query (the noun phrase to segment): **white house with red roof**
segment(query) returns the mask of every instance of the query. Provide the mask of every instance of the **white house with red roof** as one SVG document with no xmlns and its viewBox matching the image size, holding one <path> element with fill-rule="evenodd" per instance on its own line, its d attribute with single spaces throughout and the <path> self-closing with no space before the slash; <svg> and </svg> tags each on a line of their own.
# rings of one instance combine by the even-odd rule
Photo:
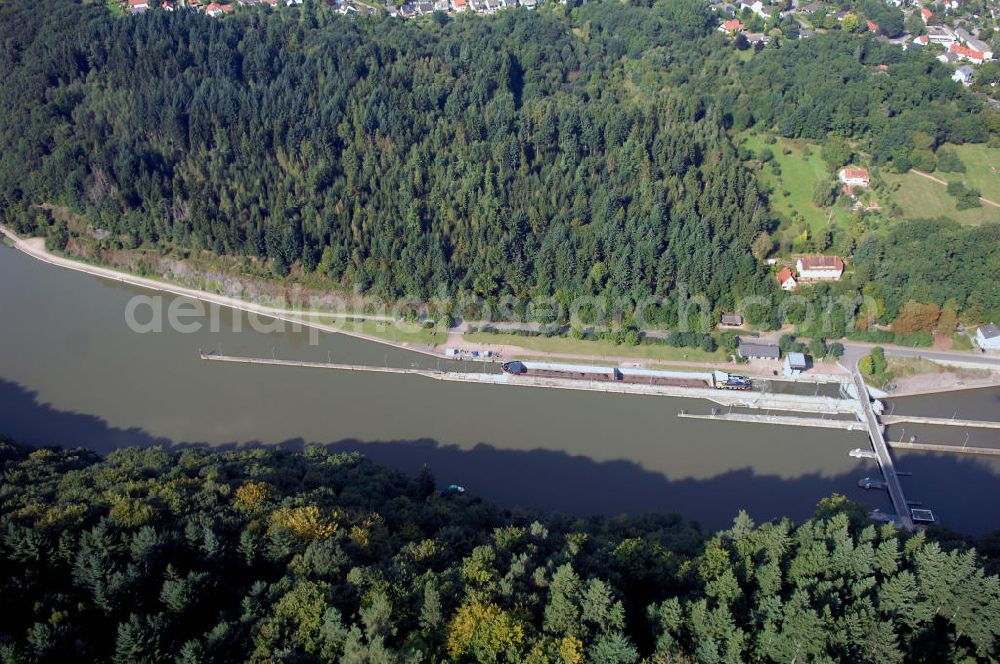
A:
<svg viewBox="0 0 1000 664">
<path fill-rule="evenodd" d="M 985 52 L 974 49 L 955 43 L 954 43 L 949 46 L 949 51 L 954 54 L 960 59 L 966 60 L 977 64 L 981 64 L 989 59 Z"/>
<path fill-rule="evenodd" d="M 800 257 L 796 262 L 796 268 L 800 279 L 808 281 L 833 281 L 841 279 L 844 269 L 844 262 L 839 256 L 828 256 L 816 255 Z"/>
<path fill-rule="evenodd" d="M 921 7 L 920 10 L 921 17 L 924 23 L 928 23 L 933 14 L 929 9 L 925 7 Z"/>
<path fill-rule="evenodd" d="M 869 174 L 866 168 L 860 167 L 848 167 L 841 169 L 838 173 L 838 177 L 843 184 L 847 187 L 853 187 L 858 186 L 868 188 L 870 183 Z"/>
<path fill-rule="evenodd" d="M 791 291 L 797 289 L 797 282 L 791 270 L 787 267 L 783 267 L 776 275 L 777 280 L 781 289 L 785 291 Z"/>
</svg>

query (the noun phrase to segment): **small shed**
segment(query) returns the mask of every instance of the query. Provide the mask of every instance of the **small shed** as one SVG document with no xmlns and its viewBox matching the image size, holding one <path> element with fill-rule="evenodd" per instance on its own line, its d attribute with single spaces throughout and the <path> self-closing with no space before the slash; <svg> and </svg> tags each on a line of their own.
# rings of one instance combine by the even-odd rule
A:
<svg viewBox="0 0 1000 664">
<path fill-rule="evenodd" d="M 743 325 L 743 318 L 741 315 L 734 313 L 726 313 L 722 315 L 720 325 L 728 327 L 739 327 Z"/>
<path fill-rule="evenodd" d="M 761 343 L 755 342 L 748 342 L 740 339 L 738 345 L 738 352 L 741 358 L 748 359 L 765 359 L 776 360 L 780 359 L 780 350 L 778 346 L 774 344 Z"/>
<path fill-rule="evenodd" d="M 807 369 L 807 361 L 805 355 L 799 352 L 790 352 L 786 354 L 784 365 L 784 375 L 789 376 L 796 376 Z"/>
</svg>

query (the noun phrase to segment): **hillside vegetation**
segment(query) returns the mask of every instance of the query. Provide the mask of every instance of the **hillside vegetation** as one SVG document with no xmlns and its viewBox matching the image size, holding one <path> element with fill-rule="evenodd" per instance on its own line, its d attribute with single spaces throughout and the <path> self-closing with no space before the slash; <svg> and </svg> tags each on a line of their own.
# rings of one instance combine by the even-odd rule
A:
<svg viewBox="0 0 1000 664">
<path fill-rule="evenodd" d="M 728 531 L 708 535 L 676 516 L 583 519 L 506 511 L 467 495 L 438 495 L 429 472 L 413 478 L 374 465 L 356 454 L 330 454 L 318 447 L 299 452 L 258 449 L 228 452 L 128 448 L 102 458 L 86 450 L 28 450 L 4 442 L 0 508 L 0 583 L 6 619 L 0 625 L 0 658 L 6 662 L 61 661 L 161 662 L 294 661 L 383 662 L 597 662 L 680 661 L 717 662 L 770 661 L 937 662 L 995 658 L 1000 652 L 1000 582 L 985 574 L 974 550 L 944 550 L 938 543 L 873 525 L 841 498 L 825 501 L 814 518 L 796 526 L 787 521 L 755 525 L 741 513 Z"/>
<path fill-rule="evenodd" d="M 571 10 L 557 7 L 420 21 L 341 17 L 320 2 L 274 11 L 250 7 L 219 20 L 186 12 L 152 12 L 116 18 L 100 6 L 53 0 L 43 13 L 26 0 L 0 4 L 0 196 L 1 217 L 23 231 L 48 235 L 56 249 L 65 247 L 71 233 L 33 205 L 59 203 L 78 215 L 82 239 L 109 250 L 137 247 L 183 255 L 205 250 L 267 265 L 275 276 L 316 274 L 332 287 L 420 297 L 460 291 L 486 297 L 610 293 L 636 297 L 699 293 L 720 308 L 741 296 L 774 292 L 773 282 L 751 254 L 752 243 L 775 223 L 756 177 L 739 158 L 727 131 L 751 127 L 789 137 L 846 137 L 881 161 L 908 161 L 916 128 L 936 142 L 983 141 L 996 129 L 996 116 L 954 82 L 933 58 L 853 35 L 823 34 L 798 43 L 780 40 L 747 60 L 713 29 L 714 19 L 699 0 L 660 1 L 644 7 L 597 1 Z M 891 62 L 891 77 L 873 75 L 873 65 Z"/>
</svg>

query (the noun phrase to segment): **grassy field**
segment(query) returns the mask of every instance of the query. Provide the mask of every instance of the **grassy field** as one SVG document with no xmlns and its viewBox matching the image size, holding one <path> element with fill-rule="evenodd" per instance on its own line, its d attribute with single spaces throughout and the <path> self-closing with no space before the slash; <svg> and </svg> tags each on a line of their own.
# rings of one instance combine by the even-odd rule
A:
<svg viewBox="0 0 1000 664">
<path fill-rule="evenodd" d="M 962 180 L 968 185 L 980 189 L 982 196 L 1000 203 L 1000 148 L 990 148 L 980 144 L 967 144 L 954 147 L 960 158 L 966 167 L 966 173 L 945 173 L 937 172 L 933 174 L 947 181 Z"/>
<path fill-rule="evenodd" d="M 599 356 L 622 357 L 670 362 L 677 361 L 710 362 L 727 361 L 726 353 L 720 349 L 710 354 L 699 349 L 679 348 L 663 345 L 641 345 L 637 346 L 617 345 L 607 341 L 580 340 L 564 337 L 534 337 L 476 332 L 464 335 L 464 340 L 485 345 L 507 345 L 516 346 L 529 350 L 553 353 Z"/>
<path fill-rule="evenodd" d="M 974 225 L 992 221 L 1000 221 L 1000 209 L 985 205 L 981 207 L 959 211 L 955 206 L 955 199 L 947 194 L 945 186 L 911 172 L 902 175 L 884 172 L 882 178 L 894 188 L 891 196 L 893 201 L 902 211 L 904 218 L 933 218 L 945 216 L 964 224 Z M 958 179 L 957 174 L 946 174 L 934 173 L 942 179 Z M 971 178 L 965 178 L 968 183 Z"/>
<path fill-rule="evenodd" d="M 742 139 L 741 143 L 758 155 L 762 148 L 769 148 L 773 152 L 775 161 L 781 166 L 781 176 L 775 175 L 768 164 L 756 173 L 763 183 L 773 188 L 770 199 L 773 209 L 791 221 L 800 216 L 813 235 L 831 225 L 846 223 L 848 214 L 844 208 L 837 206 L 830 208 L 818 208 L 812 201 L 816 185 L 830 176 L 827 167 L 820 155 L 821 146 L 803 141 L 779 138 L 775 144 L 769 146 L 760 135 L 750 135 Z M 790 150 L 789 154 L 784 154 L 785 150 Z M 805 153 L 808 146 L 810 154 Z"/>
</svg>

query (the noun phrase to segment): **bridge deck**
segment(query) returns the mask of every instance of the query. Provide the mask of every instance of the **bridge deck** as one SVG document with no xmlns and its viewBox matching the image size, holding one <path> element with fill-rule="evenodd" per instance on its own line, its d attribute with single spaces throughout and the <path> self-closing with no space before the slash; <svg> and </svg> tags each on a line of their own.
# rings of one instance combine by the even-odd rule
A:
<svg viewBox="0 0 1000 664">
<path fill-rule="evenodd" d="M 895 511 L 899 522 L 908 530 L 913 530 L 913 523 L 907 502 L 894 467 L 894 463 L 884 437 L 882 427 L 875 414 L 862 376 L 856 367 L 853 374 L 855 384 L 863 410 L 865 422 L 868 428 L 871 442 Z"/>
</svg>

